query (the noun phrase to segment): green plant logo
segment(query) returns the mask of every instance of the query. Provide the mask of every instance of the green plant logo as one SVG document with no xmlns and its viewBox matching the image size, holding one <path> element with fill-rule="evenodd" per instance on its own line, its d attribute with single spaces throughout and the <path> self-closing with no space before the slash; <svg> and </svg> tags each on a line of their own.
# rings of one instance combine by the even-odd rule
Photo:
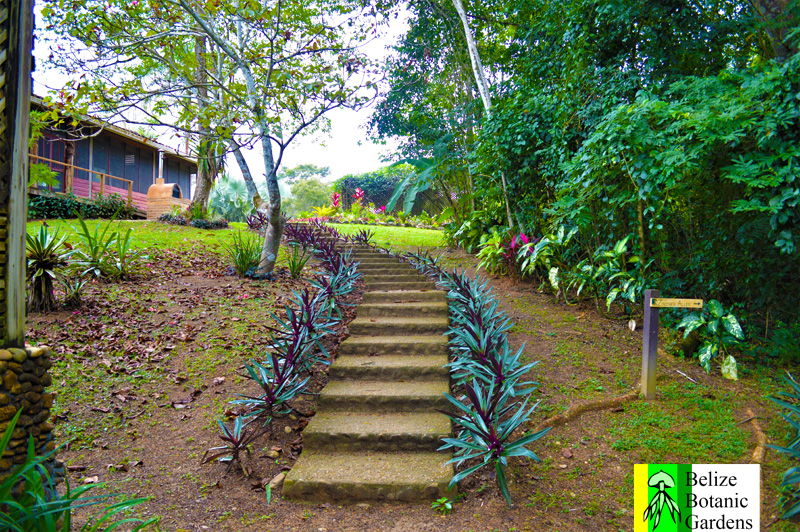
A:
<svg viewBox="0 0 800 532">
<path fill-rule="evenodd" d="M 675 488 L 675 481 L 671 475 L 662 470 L 650 476 L 648 482 L 648 486 L 653 487 L 657 489 L 657 493 L 653 496 L 645 510 L 643 520 L 646 521 L 650 518 L 653 518 L 653 526 L 652 530 L 655 531 L 659 524 L 661 519 L 661 514 L 666 506 L 669 510 L 670 516 L 673 522 L 678 523 L 681 519 L 681 513 L 677 503 L 673 499 L 667 491 L 668 488 Z"/>
</svg>

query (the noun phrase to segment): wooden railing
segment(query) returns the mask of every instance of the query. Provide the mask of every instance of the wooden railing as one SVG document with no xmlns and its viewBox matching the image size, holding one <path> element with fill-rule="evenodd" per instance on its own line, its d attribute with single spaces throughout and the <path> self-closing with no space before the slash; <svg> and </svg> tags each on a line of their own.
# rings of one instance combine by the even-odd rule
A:
<svg viewBox="0 0 800 532">
<path fill-rule="evenodd" d="M 64 172 L 63 187 L 65 192 L 73 192 L 73 181 L 76 170 L 89 173 L 89 198 L 90 200 L 94 181 L 93 176 L 99 176 L 99 191 L 101 198 L 105 192 L 106 180 L 111 179 L 121 181 L 127 183 L 127 203 L 129 207 L 132 205 L 133 181 L 123 178 L 84 168 L 58 161 L 46 158 L 36 155 L 30 154 L 30 159 L 34 162 L 39 162 L 48 164 L 52 170 L 52 165 L 58 165 L 64 168 Z"/>
</svg>

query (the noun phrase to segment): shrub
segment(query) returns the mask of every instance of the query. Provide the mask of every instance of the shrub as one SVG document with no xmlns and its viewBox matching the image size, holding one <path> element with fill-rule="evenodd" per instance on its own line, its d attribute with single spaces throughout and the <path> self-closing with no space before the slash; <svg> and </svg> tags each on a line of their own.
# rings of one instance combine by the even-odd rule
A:
<svg viewBox="0 0 800 532">
<path fill-rule="evenodd" d="M 113 218 L 126 219 L 132 216 L 134 209 L 127 206 L 127 201 L 115 193 L 104 197 L 97 195 L 92 201 L 79 199 L 71 193 L 60 195 L 33 196 L 28 200 L 28 219 L 68 219 L 75 218 L 78 214 L 87 219 L 106 219 Z"/>
<path fill-rule="evenodd" d="M 28 306 L 29 310 L 39 312 L 47 312 L 55 309 L 57 303 L 54 293 L 54 282 L 69 264 L 69 260 L 73 252 L 67 248 L 66 236 L 59 238 L 57 229 L 51 232 L 43 223 L 35 234 L 26 234 L 27 280 L 29 293 Z"/>
<path fill-rule="evenodd" d="M 31 437 L 25 462 L 14 468 L 0 485 L 0 528 L 4 530 L 23 532 L 69 532 L 72 528 L 72 509 L 96 505 L 116 496 L 115 494 L 87 496 L 83 495 L 95 488 L 102 488 L 104 484 L 88 485 L 73 489 L 67 484 L 65 493 L 61 496 L 53 496 L 55 489 L 55 482 L 44 465 L 47 461 L 52 459 L 54 452 L 41 456 L 35 456 L 33 437 Z M 80 530 L 85 531 L 110 531 L 122 525 L 128 525 L 133 532 L 142 530 L 158 521 L 155 517 L 145 521 L 134 518 L 125 518 L 118 521 L 110 521 L 115 518 L 126 514 L 133 508 L 147 499 L 139 499 L 124 499 L 117 503 L 104 507 L 98 515 L 90 519 Z M 19 410 L 0 438 L 0 455 L 4 454 L 21 413 Z"/>
<path fill-rule="evenodd" d="M 769 397 L 772 401 L 789 412 L 780 414 L 792 429 L 791 442 L 785 447 L 771 445 L 767 446 L 787 455 L 796 462 L 800 457 L 800 386 L 791 376 L 787 381 L 791 388 L 791 392 L 780 392 L 777 397 Z M 800 512 L 800 467 L 792 466 L 784 474 L 781 486 L 782 492 L 778 505 L 784 510 L 783 519 L 791 518 Z"/>
<path fill-rule="evenodd" d="M 192 218 L 189 224 L 192 227 L 203 229 L 212 229 L 212 223 L 205 219 L 199 218 Z"/>
<path fill-rule="evenodd" d="M 250 235 L 243 232 L 237 232 L 233 234 L 231 243 L 226 249 L 234 270 L 238 276 L 245 277 L 249 270 L 257 268 L 260 262 L 261 250 L 261 246 L 259 238 L 254 235 Z"/>
</svg>

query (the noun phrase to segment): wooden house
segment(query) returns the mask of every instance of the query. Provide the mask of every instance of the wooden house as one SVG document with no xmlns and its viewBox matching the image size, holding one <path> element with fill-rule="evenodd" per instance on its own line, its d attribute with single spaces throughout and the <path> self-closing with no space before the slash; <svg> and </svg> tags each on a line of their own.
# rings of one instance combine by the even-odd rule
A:
<svg viewBox="0 0 800 532">
<path fill-rule="evenodd" d="M 191 198 L 191 185 L 197 173 L 197 161 L 138 133 L 86 117 L 75 127 L 42 129 L 42 136 L 31 149 L 31 162 L 45 164 L 56 173 L 58 184 L 47 189 L 57 193 L 72 193 L 78 197 L 91 199 L 98 195 L 105 196 L 116 193 L 143 212 L 147 213 L 147 195 L 149 187 L 160 177 L 167 183 L 177 185 L 184 198 Z M 45 105 L 40 98 L 34 96 L 30 99 L 32 109 L 45 110 Z M 42 190 L 33 189 L 30 193 L 36 193 Z"/>
</svg>

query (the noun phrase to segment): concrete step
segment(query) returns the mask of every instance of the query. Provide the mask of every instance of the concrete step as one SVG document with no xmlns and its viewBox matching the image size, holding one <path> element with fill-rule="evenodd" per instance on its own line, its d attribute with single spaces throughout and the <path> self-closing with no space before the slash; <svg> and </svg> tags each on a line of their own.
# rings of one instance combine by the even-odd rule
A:
<svg viewBox="0 0 800 532">
<path fill-rule="evenodd" d="M 449 404 L 443 394 L 449 391 L 449 382 L 443 378 L 433 381 L 421 381 L 417 380 L 408 382 L 382 381 L 359 381 L 355 380 L 341 381 L 330 381 L 318 396 L 318 411 L 389 413 L 394 412 L 424 412 L 433 413 L 437 409 L 447 409 Z"/>
<path fill-rule="evenodd" d="M 451 458 L 447 453 L 382 453 L 376 452 L 354 453 L 328 453 L 306 450 L 284 481 L 283 496 L 289 499 L 317 502 L 335 501 L 344 503 L 362 501 L 399 501 L 403 502 L 422 501 L 428 502 L 444 496 L 452 498 L 457 494 L 455 488 L 449 490 L 447 486 L 454 473 L 453 465 L 445 463 Z"/>
<path fill-rule="evenodd" d="M 435 452 L 442 444 L 441 439 L 451 435 L 451 424 L 449 419 L 442 414 L 398 413 L 387 414 L 318 412 L 303 431 L 304 446 L 313 448 L 317 451 L 357 452 L 368 451 L 422 451 Z"/>
<path fill-rule="evenodd" d="M 413 273 L 407 273 L 398 275 L 390 273 L 366 273 L 362 276 L 367 285 L 378 283 L 395 282 L 427 282 L 427 278 L 415 272 Z"/>
<path fill-rule="evenodd" d="M 449 317 L 367 317 L 359 316 L 350 323 L 348 328 L 351 335 L 366 336 L 393 336 L 408 335 L 443 334 L 449 329 Z"/>
<path fill-rule="evenodd" d="M 445 366 L 448 362 L 448 357 L 442 354 L 434 355 L 408 355 L 399 352 L 395 354 L 375 356 L 365 355 L 340 355 L 332 364 L 330 370 L 330 380 L 397 380 L 432 379 L 439 378 L 447 380 L 450 372 Z"/>
<path fill-rule="evenodd" d="M 378 264 L 368 265 L 358 264 L 358 271 L 366 275 L 381 274 L 395 274 L 399 275 L 410 274 L 415 274 L 419 272 L 407 265 L 403 265 L 400 263 L 386 263 L 384 264 Z"/>
<path fill-rule="evenodd" d="M 413 290 L 435 290 L 436 286 L 434 282 L 424 281 L 401 282 L 395 281 L 388 281 L 386 282 L 380 282 L 370 283 L 370 285 L 366 288 L 371 291 L 389 291 L 402 290 L 406 291 Z"/>
<path fill-rule="evenodd" d="M 402 263 L 398 259 L 389 255 L 382 254 L 376 253 L 367 255 L 365 254 L 351 255 L 352 259 L 362 264 L 383 264 L 388 263 L 397 264 Z"/>
<path fill-rule="evenodd" d="M 448 316 L 449 308 L 446 301 L 426 302 L 421 302 L 385 303 L 363 303 L 357 307 L 357 316 L 374 317 L 411 317 L 416 316 L 420 317 L 427 316 Z"/>
<path fill-rule="evenodd" d="M 367 292 L 363 294 L 362 304 L 396 303 L 413 302 L 447 302 L 447 298 L 445 292 L 437 290 L 431 290 L 413 291 L 401 290 L 393 291 L 372 292 Z"/>
<path fill-rule="evenodd" d="M 341 344 L 339 350 L 340 356 L 361 355 L 390 355 L 394 354 L 413 355 L 440 355 L 447 356 L 449 352 L 447 336 L 437 334 L 435 335 L 369 336 L 351 336 Z"/>
</svg>

